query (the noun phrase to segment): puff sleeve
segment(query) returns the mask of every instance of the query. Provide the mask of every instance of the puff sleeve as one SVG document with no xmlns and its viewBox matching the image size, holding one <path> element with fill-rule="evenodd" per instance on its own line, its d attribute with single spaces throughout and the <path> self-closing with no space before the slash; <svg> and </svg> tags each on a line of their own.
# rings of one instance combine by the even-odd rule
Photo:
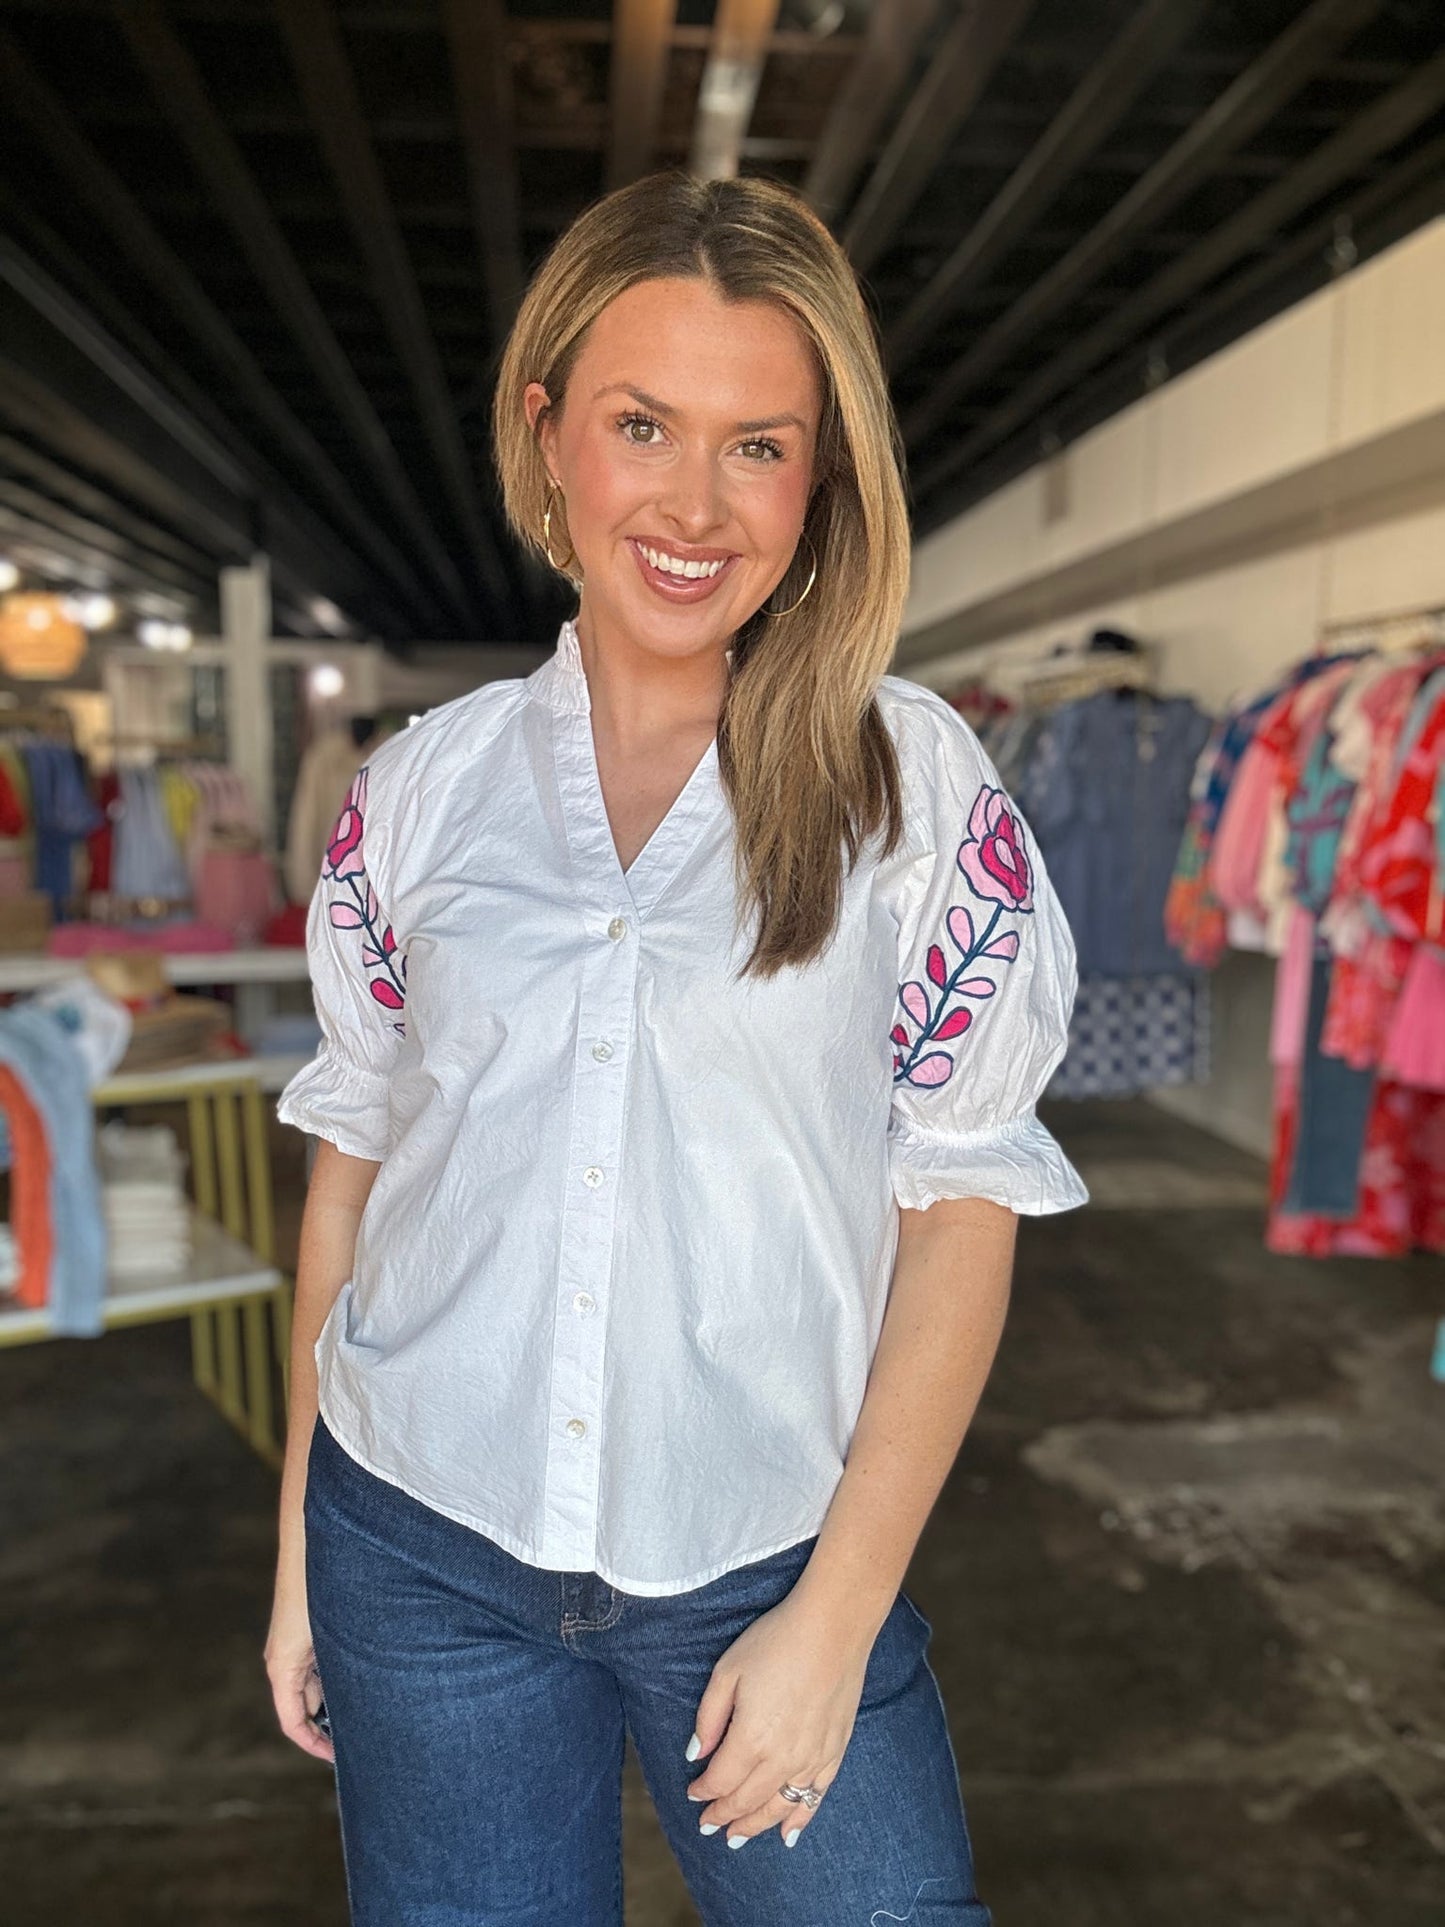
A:
<svg viewBox="0 0 1445 1927">
<path fill-rule="evenodd" d="M 324 1035 L 317 1056 L 290 1080 L 278 1099 L 277 1118 L 334 1143 L 344 1153 L 379 1162 L 386 1156 L 391 1140 L 390 1073 L 405 1033 L 405 963 L 367 867 L 365 843 L 368 768 L 358 771 L 328 841 L 321 872 L 308 909 L 306 940 L 315 1011 Z"/>
<path fill-rule="evenodd" d="M 899 987 L 892 1030 L 893 1090 L 888 1136 L 890 1176 L 898 1204 L 919 1210 L 942 1198 L 983 1196 L 1022 1214 L 1042 1215 L 1086 1204 L 1088 1191 L 1056 1141 L 1038 1119 L 1034 1107 L 1064 1054 L 1078 978 L 1074 942 L 1031 832 L 970 727 L 941 699 L 920 691 L 900 747 L 912 855 L 901 876 L 897 910 Z"/>
</svg>

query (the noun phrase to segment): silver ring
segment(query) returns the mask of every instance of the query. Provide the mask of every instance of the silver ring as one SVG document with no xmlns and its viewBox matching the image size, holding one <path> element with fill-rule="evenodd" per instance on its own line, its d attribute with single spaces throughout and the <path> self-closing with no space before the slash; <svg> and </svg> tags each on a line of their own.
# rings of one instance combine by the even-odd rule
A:
<svg viewBox="0 0 1445 1927">
<path fill-rule="evenodd" d="M 788 1783 L 779 1788 L 782 1797 L 793 1803 L 803 1802 L 811 1811 L 816 1809 L 822 1799 L 822 1792 L 810 1784 L 804 1788 Z"/>
</svg>

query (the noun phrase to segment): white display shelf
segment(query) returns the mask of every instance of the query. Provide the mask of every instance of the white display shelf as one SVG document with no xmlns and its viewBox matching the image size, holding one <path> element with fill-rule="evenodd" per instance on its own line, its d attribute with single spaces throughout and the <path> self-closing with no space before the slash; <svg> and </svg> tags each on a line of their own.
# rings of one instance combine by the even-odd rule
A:
<svg viewBox="0 0 1445 1927">
<path fill-rule="evenodd" d="M 265 946 L 260 948 L 200 953 L 163 953 L 166 976 L 174 986 L 209 985 L 271 984 L 308 981 L 307 952 L 303 946 Z M 0 952 L 0 993 L 33 991 L 84 973 L 84 959 L 51 956 L 42 952 Z"/>
<path fill-rule="evenodd" d="M 100 1307 L 100 1332 L 153 1321 L 188 1319 L 194 1383 L 265 1461 L 279 1470 L 283 1460 L 272 1377 L 278 1365 L 285 1386 L 291 1315 L 288 1276 L 257 1248 L 273 1251 L 273 1220 L 264 1089 L 277 1089 L 307 1057 L 279 1055 L 231 1059 L 113 1077 L 91 1092 L 97 1106 L 183 1101 L 188 1111 L 189 1151 L 197 1194 L 208 1209 L 187 1203 L 192 1248 L 184 1268 L 110 1276 Z M 0 1349 L 59 1339 L 51 1307 L 17 1308 L 0 1300 Z M 232 1234 L 212 1215 L 218 1195 L 227 1221 L 245 1226 L 244 1238 Z"/>
<path fill-rule="evenodd" d="M 192 1253 L 183 1274 L 160 1280 L 130 1277 L 109 1280 L 102 1310 L 105 1329 L 175 1315 L 273 1290 L 281 1281 L 281 1273 L 216 1222 L 191 1207 Z M 0 1308 L 0 1346 L 56 1336 L 53 1314 L 49 1308 Z"/>
<path fill-rule="evenodd" d="M 99 1105 L 118 1104 L 132 1101 L 139 1092 L 151 1098 L 159 1087 L 173 1088 L 178 1099 L 187 1095 L 189 1090 L 222 1082 L 243 1083 L 255 1078 L 265 1092 L 279 1092 L 295 1073 L 312 1060 L 313 1052 L 260 1054 L 245 1058 L 205 1060 L 175 1068 L 114 1074 L 92 1092 L 93 1102 Z"/>
</svg>

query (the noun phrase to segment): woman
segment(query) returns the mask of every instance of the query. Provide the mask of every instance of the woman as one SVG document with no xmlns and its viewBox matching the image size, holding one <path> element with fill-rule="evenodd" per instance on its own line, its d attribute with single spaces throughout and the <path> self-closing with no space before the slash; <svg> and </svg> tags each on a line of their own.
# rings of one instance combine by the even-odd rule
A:
<svg viewBox="0 0 1445 1927">
<path fill-rule="evenodd" d="M 493 437 L 508 517 L 581 591 L 548 662 L 437 709 L 375 752 L 337 826 L 308 922 L 323 1049 L 282 1095 L 279 1115 L 322 1138 L 303 1225 L 276 1602 L 267 1658 L 282 1729 L 335 1769 L 351 1906 L 358 1923 L 618 1924 L 622 1747 L 629 1732 L 669 1841 L 709 1927 L 985 1921 L 924 1621 L 899 1584 L 985 1381 L 1006 1309 L 1017 1215 L 1078 1205 L 1087 1194 L 1032 1108 L 1063 1051 L 1075 982 L 1073 945 L 1030 838 L 969 729 L 935 694 L 884 674 L 899 627 L 910 549 L 896 430 L 869 316 L 843 252 L 795 193 L 757 178 L 703 182 L 669 171 L 603 198 L 565 233 L 529 288 L 500 368 Z"/>
</svg>

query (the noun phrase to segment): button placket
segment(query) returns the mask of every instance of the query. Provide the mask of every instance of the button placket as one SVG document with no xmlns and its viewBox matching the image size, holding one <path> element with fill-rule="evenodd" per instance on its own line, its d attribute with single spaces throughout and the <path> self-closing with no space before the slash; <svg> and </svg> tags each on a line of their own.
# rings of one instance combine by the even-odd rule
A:
<svg viewBox="0 0 1445 1927">
<path fill-rule="evenodd" d="M 618 1203 L 622 1184 L 622 1133 L 643 917 L 647 917 L 711 822 L 726 823 L 718 775 L 716 740 L 710 744 L 671 811 L 625 873 L 621 870 L 598 775 L 584 678 L 577 707 L 555 718 L 554 750 L 565 830 L 586 933 L 576 1014 L 577 1025 L 553 1335 L 549 1444 L 544 1500 L 543 1564 L 589 1570 L 595 1556 L 604 1350 Z M 583 1437 L 573 1438 L 563 1429 L 573 1419 L 587 1426 Z M 582 1177 L 589 1170 L 601 1175 L 600 1183 Z M 584 1314 L 578 1300 L 593 1303 Z"/>
<path fill-rule="evenodd" d="M 638 950 L 635 930 L 630 922 L 622 938 L 612 938 L 607 924 L 584 960 L 579 1000 L 568 1170 L 563 1209 L 552 1362 L 550 1446 L 542 1558 L 550 1563 L 584 1569 L 593 1565 L 600 1466 L 602 1391 L 615 1221 L 620 1184 L 627 1053 L 637 975 Z"/>
</svg>

